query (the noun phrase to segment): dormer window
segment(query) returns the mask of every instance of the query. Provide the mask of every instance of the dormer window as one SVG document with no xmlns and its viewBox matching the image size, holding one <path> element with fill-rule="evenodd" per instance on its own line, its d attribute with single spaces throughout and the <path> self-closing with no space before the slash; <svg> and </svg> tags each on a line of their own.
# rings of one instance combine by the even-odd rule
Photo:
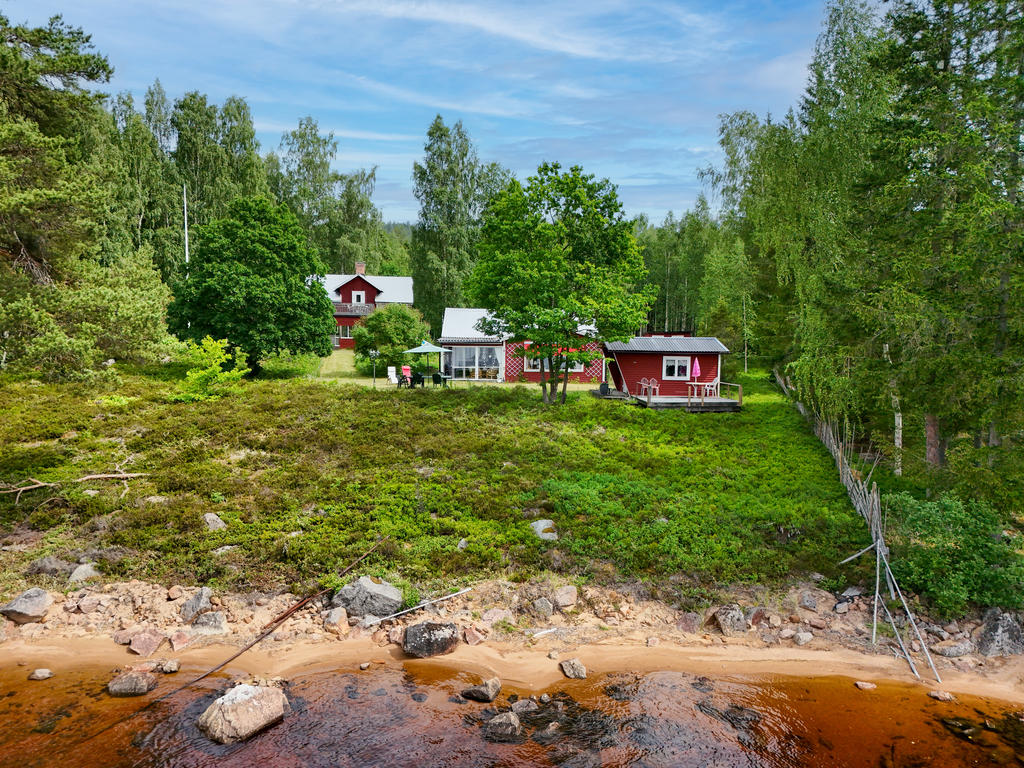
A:
<svg viewBox="0 0 1024 768">
<path fill-rule="evenodd" d="M 365 304 L 365 291 L 352 291 L 352 304 Z"/>
</svg>

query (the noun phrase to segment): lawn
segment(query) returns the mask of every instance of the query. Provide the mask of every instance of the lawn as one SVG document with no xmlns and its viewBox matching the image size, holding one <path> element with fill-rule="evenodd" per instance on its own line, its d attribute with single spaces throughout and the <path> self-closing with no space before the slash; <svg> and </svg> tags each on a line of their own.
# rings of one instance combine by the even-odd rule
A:
<svg viewBox="0 0 1024 768">
<path fill-rule="evenodd" d="M 522 579 L 545 569 L 602 581 L 636 577 L 688 591 L 741 582 L 779 583 L 812 570 L 835 575 L 836 563 L 868 542 L 867 533 L 850 507 L 828 455 L 801 419 L 760 373 L 744 377 L 744 412 L 737 414 L 699 414 L 648 410 L 575 392 L 564 407 L 544 407 L 537 386 L 465 386 L 455 389 L 396 390 L 378 380 L 377 391 L 351 382 L 344 354 L 335 353 L 314 376 L 252 380 L 237 397 L 192 404 L 167 402 L 178 372 L 165 368 L 121 373 L 121 383 L 104 389 L 11 380 L 0 384 L 0 482 L 15 484 L 31 477 L 61 485 L 0 499 L 0 533 L 34 542 L 26 552 L 1 552 L 9 592 L 29 559 L 89 548 L 117 548 L 124 557 L 102 565 L 112 577 L 215 584 L 238 589 L 311 582 L 350 561 L 379 536 L 391 537 L 368 567 L 413 589 L 498 575 Z M 117 469 L 146 474 L 127 485 L 108 481 L 77 483 L 76 478 Z M 560 538 L 554 544 L 537 540 L 528 525 L 537 516 L 554 520 Z M 213 511 L 229 525 L 223 531 L 207 532 L 202 516 Z"/>
</svg>

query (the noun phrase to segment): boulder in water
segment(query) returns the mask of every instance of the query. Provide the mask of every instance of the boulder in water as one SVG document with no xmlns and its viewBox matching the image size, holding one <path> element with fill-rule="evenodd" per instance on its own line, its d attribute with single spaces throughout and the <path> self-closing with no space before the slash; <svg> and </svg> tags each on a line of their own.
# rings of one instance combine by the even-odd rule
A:
<svg viewBox="0 0 1024 768">
<path fill-rule="evenodd" d="M 489 720 L 484 725 L 484 737 L 491 741 L 501 741 L 510 739 L 514 739 L 522 733 L 522 728 L 519 716 L 512 712 L 506 712 L 497 715 Z"/>
<path fill-rule="evenodd" d="M 199 718 L 198 725 L 211 740 L 224 744 L 239 742 L 281 721 L 289 709 L 288 701 L 283 691 L 278 688 L 243 684 L 233 688 L 210 705 Z"/>
<path fill-rule="evenodd" d="M 152 672 L 131 670 L 120 674 L 108 683 L 108 691 L 112 696 L 127 697 L 143 695 L 157 687 L 157 678 Z"/>
<path fill-rule="evenodd" d="M 462 696 L 468 699 L 483 702 L 491 702 L 496 698 L 501 689 L 501 682 L 499 678 L 494 677 L 484 681 L 480 684 L 466 689 L 462 691 Z"/>
</svg>

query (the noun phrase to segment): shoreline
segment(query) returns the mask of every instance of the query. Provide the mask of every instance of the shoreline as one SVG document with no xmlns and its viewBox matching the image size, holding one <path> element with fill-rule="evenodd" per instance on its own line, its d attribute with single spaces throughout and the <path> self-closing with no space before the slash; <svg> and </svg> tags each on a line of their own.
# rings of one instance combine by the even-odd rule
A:
<svg viewBox="0 0 1024 768">
<path fill-rule="evenodd" d="M 917 681 L 901 658 L 837 648 L 818 649 L 754 648 L 740 643 L 709 645 L 667 643 L 651 649 L 641 644 L 618 641 L 579 645 L 557 658 L 580 658 L 590 676 L 624 673 L 645 674 L 660 671 L 677 671 L 719 678 L 849 678 L 852 694 L 855 680 L 894 685 L 924 692 L 935 690 L 996 700 L 1013 705 L 1024 705 L 1024 659 L 1005 659 L 990 677 L 952 669 L 943 671 L 941 684 L 926 677 Z M 257 645 L 216 674 L 236 679 L 248 676 L 289 678 L 355 672 L 366 662 L 374 668 L 406 669 L 414 674 L 451 673 L 485 678 L 497 675 L 505 686 L 527 695 L 543 693 L 566 681 L 557 662 L 544 647 L 523 648 L 517 643 L 497 642 L 474 646 L 462 644 L 450 654 L 421 659 L 405 656 L 398 645 L 380 646 L 367 637 L 330 645 L 300 641 L 265 649 Z M 49 642 L 14 641 L 0 645 L 0 667 L 46 667 L 58 675 L 86 670 L 121 669 L 144 663 L 146 659 L 102 637 L 81 637 Z M 154 654 L 153 658 L 172 656 L 182 662 L 183 670 L 169 679 L 180 685 L 228 658 L 238 647 L 228 643 L 214 643 L 170 654 Z"/>
<path fill-rule="evenodd" d="M 778 594 L 732 592 L 733 604 L 708 608 L 701 614 L 683 611 L 623 587 L 576 586 L 542 580 L 522 584 L 496 580 L 475 584 L 471 591 L 389 622 L 368 626 L 323 602 L 308 604 L 259 644 L 228 665 L 222 674 L 279 677 L 357 670 L 366 662 L 428 675 L 445 669 L 470 676 L 493 677 L 529 696 L 565 681 L 558 662 L 578 657 L 592 675 L 670 670 L 712 676 L 825 678 L 848 677 L 851 681 L 887 682 L 1024 704 L 1024 656 L 986 657 L 973 653 L 952 657 L 934 655 L 943 683 L 936 682 L 919 647 L 911 653 L 922 679 L 915 678 L 904 659 L 894 655 L 893 640 L 880 635 L 878 645 L 871 645 L 870 601 L 862 596 L 838 602 L 835 596 L 811 583 L 799 583 Z M 136 582 L 85 585 L 68 593 L 48 592 L 53 601 L 40 621 L 18 625 L 0 620 L 0 666 L 46 667 L 58 674 L 83 667 L 115 669 L 141 665 L 149 659 L 176 658 L 190 670 L 173 678 L 181 684 L 220 663 L 256 637 L 261 627 L 298 601 L 292 594 L 235 594 Z M 421 659 L 406 656 L 401 647 L 406 627 L 426 620 L 454 625 L 459 639 L 452 653 Z M 962 637 L 941 638 L 942 629 L 931 624 L 930 647 L 967 642 L 979 632 L 980 622 L 951 623 L 946 628 Z M 202 601 L 205 613 L 194 615 L 189 606 Z M 735 627 L 721 617 L 723 611 L 740 623 Z M 149 641 L 136 648 L 137 637 Z"/>
</svg>

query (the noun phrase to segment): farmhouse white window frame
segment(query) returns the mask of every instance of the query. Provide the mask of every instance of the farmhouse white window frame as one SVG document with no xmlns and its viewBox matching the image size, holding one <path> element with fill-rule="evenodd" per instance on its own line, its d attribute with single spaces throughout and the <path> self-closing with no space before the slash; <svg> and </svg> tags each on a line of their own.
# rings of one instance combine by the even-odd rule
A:
<svg viewBox="0 0 1024 768">
<path fill-rule="evenodd" d="M 365 298 L 367 293 L 364 291 L 352 291 L 352 304 L 365 304 L 366 302 Z"/>
<path fill-rule="evenodd" d="M 662 375 L 662 380 L 689 380 L 691 368 L 691 356 L 663 356 Z M 685 375 L 679 375 L 680 362 L 685 364 Z M 668 373 L 670 369 L 674 372 L 672 374 Z"/>
</svg>

